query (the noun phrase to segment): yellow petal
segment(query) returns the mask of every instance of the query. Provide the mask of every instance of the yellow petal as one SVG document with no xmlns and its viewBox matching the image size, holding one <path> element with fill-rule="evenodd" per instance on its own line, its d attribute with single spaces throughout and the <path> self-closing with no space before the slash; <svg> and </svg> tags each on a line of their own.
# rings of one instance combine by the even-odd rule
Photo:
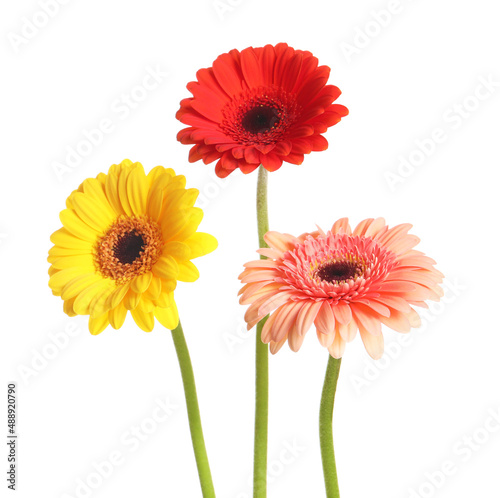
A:
<svg viewBox="0 0 500 498">
<path fill-rule="evenodd" d="M 176 234 L 180 232 L 190 220 L 190 215 L 189 211 L 182 210 L 171 214 L 173 216 L 162 215 L 160 222 L 164 241 L 174 240 Z"/>
<path fill-rule="evenodd" d="M 136 293 L 130 289 L 125 297 L 123 301 L 123 303 L 126 309 L 131 311 L 137 307 L 141 297 L 141 294 Z"/>
<path fill-rule="evenodd" d="M 191 255 L 189 259 L 193 259 L 207 254 L 213 251 L 218 247 L 218 243 L 216 239 L 211 235 L 206 233 L 198 232 L 192 235 L 183 242 L 191 248 Z"/>
<path fill-rule="evenodd" d="M 160 294 L 161 290 L 161 279 L 156 277 L 153 277 L 147 290 L 143 296 L 147 299 L 153 300 L 157 299 Z"/>
<path fill-rule="evenodd" d="M 147 272 L 135 278 L 131 283 L 131 288 L 134 292 L 139 293 L 144 293 L 148 288 L 153 277 L 152 273 L 151 272 Z"/>
<path fill-rule="evenodd" d="M 109 324 L 108 314 L 105 314 L 97 318 L 89 318 L 89 329 L 91 334 L 93 335 L 97 335 L 101 333 Z"/>
<path fill-rule="evenodd" d="M 65 228 L 75 236 L 79 238 L 88 242 L 94 243 L 97 239 L 98 234 L 95 230 L 91 228 L 85 223 L 71 210 L 66 209 L 60 212 L 60 219 Z"/>
<path fill-rule="evenodd" d="M 132 209 L 130 205 L 127 193 L 127 183 L 128 177 L 131 171 L 132 170 L 123 170 L 120 174 L 118 181 L 118 193 L 120 202 L 123 210 L 127 216 L 131 216 L 134 214 Z"/>
<path fill-rule="evenodd" d="M 79 268 L 83 272 L 90 273 L 96 270 L 94 265 L 93 257 L 90 253 L 86 255 L 77 255 L 62 257 L 57 258 L 52 261 L 52 265 L 57 269 L 75 268 Z"/>
<path fill-rule="evenodd" d="M 63 306 L 63 310 L 68 316 L 72 317 L 77 316 L 73 309 L 74 298 L 67 300 L 65 300 Z"/>
<path fill-rule="evenodd" d="M 141 299 L 137 307 L 137 309 L 139 309 L 144 312 L 153 312 L 155 307 L 151 300 L 143 298 L 145 297 L 141 295 Z"/>
<path fill-rule="evenodd" d="M 116 220 L 116 215 L 110 211 L 100 202 L 96 199 L 82 193 L 77 192 L 73 195 L 72 200 L 76 214 L 88 225 L 99 233 L 101 233 Z"/>
<path fill-rule="evenodd" d="M 62 247 L 56 245 L 52 247 L 49 251 L 49 256 L 48 260 L 55 260 L 58 258 L 68 256 L 72 256 L 81 255 L 79 256 L 87 255 L 91 255 L 90 248 L 92 247 L 88 243 L 86 249 Z"/>
<path fill-rule="evenodd" d="M 162 279 L 161 282 L 161 292 L 164 293 L 173 293 L 177 285 L 177 281 L 174 279 L 166 280 Z"/>
<path fill-rule="evenodd" d="M 123 209 L 120 201 L 120 197 L 118 191 L 118 176 L 110 171 L 106 177 L 105 190 L 106 196 L 113 210 L 118 215 L 123 215 L 126 213 Z"/>
<path fill-rule="evenodd" d="M 185 261 L 190 259 L 191 253 L 190 247 L 186 244 L 178 241 L 171 241 L 164 245 L 163 251 L 163 255 L 169 255 L 173 257 L 179 261 Z"/>
<path fill-rule="evenodd" d="M 76 250 L 79 249 L 86 252 L 91 252 L 95 239 L 92 239 L 90 242 L 82 239 L 75 236 L 69 231 L 63 227 L 52 234 L 50 238 L 51 242 L 57 246 Z"/>
<path fill-rule="evenodd" d="M 126 318 L 127 310 L 123 304 L 120 305 L 113 309 L 109 311 L 109 321 L 111 325 L 115 330 L 121 328 Z"/>
<path fill-rule="evenodd" d="M 127 293 L 130 287 L 130 283 L 126 283 L 118 286 L 108 298 L 107 305 L 110 309 L 117 307 L 122 301 Z"/>
<path fill-rule="evenodd" d="M 169 291 L 163 291 L 154 302 L 154 306 L 161 308 L 166 308 L 170 307 L 173 301 L 173 292 Z"/>
<path fill-rule="evenodd" d="M 150 183 L 153 184 L 163 177 L 167 178 L 168 181 L 175 176 L 175 172 L 169 168 L 168 169 L 161 166 L 156 166 L 148 173 L 147 177 Z"/>
<path fill-rule="evenodd" d="M 91 178 L 87 179 L 83 182 L 83 191 L 86 195 L 92 197 L 90 198 L 96 199 L 109 216 L 116 219 L 117 213 L 113 209 L 108 200 L 106 196 L 104 186 L 106 178 L 106 175 L 103 174 L 100 178 L 96 179 Z"/>
<path fill-rule="evenodd" d="M 179 322 L 179 318 L 177 308 L 174 301 L 173 305 L 168 308 L 156 308 L 154 314 L 156 318 L 162 325 L 168 329 L 173 330 L 178 326 Z"/>
<path fill-rule="evenodd" d="M 159 221 L 163 206 L 163 191 L 169 180 L 169 177 L 165 176 L 160 178 L 151 186 L 148 197 L 147 206 L 147 213 L 151 218 Z"/>
<path fill-rule="evenodd" d="M 203 218 L 203 211 L 199 208 L 189 208 L 189 219 L 181 229 L 175 235 L 175 240 L 183 241 L 188 238 L 192 236 L 196 231 Z"/>
<path fill-rule="evenodd" d="M 64 287 L 60 296 L 65 300 L 75 297 L 86 289 L 86 288 L 102 279 L 100 275 L 92 273 L 84 274 L 70 280 Z"/>
<path fill-rule="evenodd" d="M 76 313 L 80 315 L 85 315 L 90 314 L 90 304 L 94 298 L 103 292 L 107 284 L 101 280 L 89 286 L 82 291 L 76 298 L 74 303 L 73 308 Z"/>
<path fill-rule="evenodd" d="M 183 206 L 183 207 L 187 207 L 189 208 L 193 207 L 199 194 L 199 190 L 195 188 L 190 188 L 185 191 L 181 201 Z"/>
<path fill-rule="evenodd" d="M 179 270 L 178 264 L 173 257 L 168 255 L 166 256 L 162 256 L 158 261 L 152 268 L 153 273 L 159 277 L 168 280 L 177 278 Z"/>
<path fill-rule="evenodd" d="M 65 285 L 72 280 L 82 274 L 82 271 L 78 268 L 69 268 L 57 272 L 52 275 L 49 281 L 49 286 L 57 295 L 61 295 L 61 293 Z"/>
<path fill-rule="evenodd" d="M 137 216 L 142 215 L 146 213 L 146 202 L 147 200 L 149 187 L 143 167 L 140 163 L 136 163 L 136 167 L 133 168 L 127 179 L 127 197 L 133 214 Z"/>
<path fill-rule="evenodd" d="M 89 307 L 90 315 L 93 317 L 97 317 L 109 311 L 109 307 L 107 305 L 107 301 L 110 295 L 114 292 L 115 288 L 114 284 L 109 281 L 110 280 L 106 280 L 101 293 L 97 294 L 91 302 Z"/>
<path fill-rule="evenodd" d="M 154 316 L 153 312 L 145 312 L 137 308 L 131 311 L 132 316 L 136 324 L 144 331 L 149 332 L 153 330 L 154 326 Z"/>
<path fill-rule="evenodd" d="M 186 282 L 192 282 L 196 281 L 199 277 L 199 272 L 195 265 L 189 261 L 179 263 L 179 272 L 177 278 L 179 281 Z"/>
</svg>

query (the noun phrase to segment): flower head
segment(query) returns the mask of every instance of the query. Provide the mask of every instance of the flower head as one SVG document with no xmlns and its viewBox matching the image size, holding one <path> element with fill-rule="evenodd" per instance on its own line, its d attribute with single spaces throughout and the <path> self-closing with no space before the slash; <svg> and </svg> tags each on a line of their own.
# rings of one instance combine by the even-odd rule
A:
<svg viewBox="0 0 500 498">
<path fill-rule="evenodd" d="M 173 170 L 158 166 L 146 175 L 141 164 L 125 160 L 121 164 L 111 166 L 107 174 L 101 173 L 94 179 L 87 179 L 67 198 L 66 209 L 59 214 L 63 227 L 52 234 L 51 240 L 54 245 L 49 252 L 49 285 L 54 294 L 64 299 L 64 310 L 69 316 L 89 315 L 89 329 L 92 334 L 100 334 L 109 324 L 116 329 L 122 327 L 128 310 L 141 330 L 152 331 L 155 318 L 168 329 L 175 329 L 179 320 L 173 294 L 178 281 L 193 282 L 199 277 L 198 270 L 190 260 L 213 251 L 217 246 L 217 241 L 210 235 L 196 231 L 203 217 L 202 210 L 193 206 L 198 194 L 197 189 L 185 189 L 185 176 L 177 176 Z"/>
<path fill-rule="evenodd" d="M 343 354 L 346 344 L 354 339 L 358 330 L 368 353 L 375 359 L 382 357 L 384 346 L 381 323 L 399 332 L 406 332 L 420 324 L 418 315 L 411 305 L 426 307 L 425 300 L 438 300 L 443 294 L 439 284 L 444 276 L 432 266 L 436 263 L 421 252 L 413 249 L 420 241 L 416 236 L 407 234 L 412 225 L 404 224 L 389 228 L 383 218 L 363 220 L 352 232 L 346 217 L 337 221 L 329 232 L 318 231 L 297 237 L 270 231 L 264 237 L 269 247 L 257 251 L 268 259 L 249 262 L 240 277 L 242 284 L 240 304 L 250 304 L 245 317 L 249 329 L 272 312 L 262 330 L 262 341 L 270 344 L 271 353 L 276 353 L 287 340 L 291 349 L 298 352 L 307 331 L 314 322 L 319 340 L 334 358 L 340 358 Z"/>
<path fill-rule="evenodd" d="M 321 135 L 349 112 L 343 105 L 332 104 L 341 93 L 337 87 L 326 84 L 330 73 L 330 67 L 318 65 L 318 60 L 310 52 L 295 50 L 284 43 L 258 48 L 250 47 L 242 51 L 234 50 L 219 56 L 210 68 L 197 71 L 197 81 L 189 83 L 187 87 L 194 97 L 183 99 L 177 117 L 180 121 L 189 126 L 178 133 L 177 139 L 184 144 L 194 144 L 190 151 L 189 160 L 193 162 L 201 159 L 207 164 L 217 160 L 216 173 L 219 177 L 225 177 L 238 168 L 245 174 L 252 172 L 261 164 L 270 172 L 279 169 L 284 161 L 295 164 L 301 164 L 306 153 L 328 149 L 328 141 Z"/>
</svg>

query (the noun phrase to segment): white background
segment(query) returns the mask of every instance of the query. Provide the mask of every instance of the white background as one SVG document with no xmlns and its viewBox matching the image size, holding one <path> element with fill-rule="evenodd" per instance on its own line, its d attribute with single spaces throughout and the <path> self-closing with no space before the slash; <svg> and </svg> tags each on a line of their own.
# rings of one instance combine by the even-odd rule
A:
<svg viewBox="0 0 500 498">
<path fill-rule="evenodd" d="M 147 171 L 158 164 L 173 168 L 202 192 L 199 205 L 206 210 L 201 229 L 217 236 L 220 249 L 197 261 L 202 276 L 195 284 L 179 284 L 176 296 L 195 370 L 207 446 L 219 498 L 249 498 L 253 442 L 254 333 L 244 334 L 243 309 L 236 299 L 241 264 L 256 257 L 255 188 L 257 176 L 234 173 L 225 181 L 216 180 L 212 165 L 187 163 L 188 148 L 175 141 L 181 124 L 174 118 L 180 99 L 190 96 L 184 86 L 224 51 L 285 41 L 295 48 L 310 50 L 333 71 L 330 81 L 344 91 L 338 102 L 349 107 L 350 115 L 328 131 L 329 150 L 307 156 L 302 166 L 287 165 L 270 175 L 270 227 L 297 235 L 349 215 L 354 224 L 367 217 L 384 216 L 390 225 L 411 221 L 422 242 L 419 248 L 435 259 L 447 279 L 445 301 L 423 317 L 424 326 L 410 334 L 411 344 L 400 345 L 396 332 L 384 333 L 392 352 L 377 363 L 369 359 L 359 339 L 348 346 L 343 360 L 334 415 L 335 443 L 342 498 L 470 497 L 499 498 L 500 422 L 492 423 L 490 412 L 500 418 L 498 296 L 498 195 L 500 86 L 498 12 L 493 1 L 413 0 L 309 1 L 221 0 L 218 11 L 211 0 L 175 1 L 70 1 L 21 41 L 27 21 L 44 22 L 39 1 L 3 2 L 1 23 L 2 176 L 0 186 L 2 391 L 10 380 L 18 383 L 19 472 L 17 497 L 75 498 L 78 480 L 88 480 L 97 464 L 118 450 L 122 463 L 87 496 L 197 497 L 201 495 L 190 440 L 180 375 L 170 333 L 158 325 L 150 335 L 140 331 L 129 317 L 123 329 L 90 336 L 86 317 L 68 318 L 47 286 L 49 235 L 60 227 L 58 215 L 68 194 L 83 181 L 125 158 L 142 162 Z M 285 348 L 270 360 L 269 498 L 324 496 L 317 428 L 318 408 L 327 355 L 311 330 L 299 354 Z M 68 147 L 76 147 L 105 118 L 113 127 L 78 165 L 58 178 L 53 163 L 64 162 Z M 153 430 L 149 420 L 160 398 L 178 407 Z M 150 70 L 159 71 L 157 87 L 145 92 L 138 88 Z M 129 431 L 140 424 L 151 433 L 136 448 Z M 398 171 L 399 156 L 412 158 L 418 165 Z M 2 394 L 1 433 L 6 433 L 6 394 Z M 4 497 L 7 446 L 0 453 Z M 131 93 L 142 101 L 123 106 L 122 97 Z M 445 478 L 434 473 L 444 466 L 455 471 Z M 427 143 L 428 155 L 419 154 L 416 141 Z M 429 144 L 437 129 L 441 129 L 441 144 Z M 64 333 L 70 323 L 79 328 L 71 338 Z M 392 189 L 387 172 L 401 176 Z M 466 437 L 472 437 L 473 450 L 466 451 Z M 283 450 L 295 444 L 295 456 Z M 61 347 L 50 346 L 57 336 Z"/>
</svg>

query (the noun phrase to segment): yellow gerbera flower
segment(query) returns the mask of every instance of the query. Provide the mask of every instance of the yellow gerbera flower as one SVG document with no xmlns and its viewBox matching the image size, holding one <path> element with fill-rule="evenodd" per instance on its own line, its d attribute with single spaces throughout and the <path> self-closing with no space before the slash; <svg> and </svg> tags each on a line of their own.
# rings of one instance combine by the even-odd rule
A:
<svg viewBox="0 0 500 498">
<path fill-rule="evenodd" d="M 66 209 L 59 214 L 63 227 L 52 234 L 51 241 L 54 245 L 49 252 L 49 285 L 54 294 L 64 299 L 64 312 L 70 316 L 89 315 L 89 329 L 92 334 L 100 334 L 109 324 L 116 329 L 122 327 L 128 310 L 141 330 L 150 331 L 154 328 L 154 317 L 169 330 L 178 326 L 179 318 L 174 298 L 177 281 L 193 282 L 200 276 L 197 268 L 190 260 L 209 253 L 218 246 L 214 236 L 196 231 L 203 217 L 203 211 L 193 206 L 199 193 L 198 189 L 186 189 L 185 177 L 159 165 L 146 175 L 142 165 L 125 159 L 121 164 L 111 166 L 108 172 L 86 180 L 66 200 Z"/>
</svg>

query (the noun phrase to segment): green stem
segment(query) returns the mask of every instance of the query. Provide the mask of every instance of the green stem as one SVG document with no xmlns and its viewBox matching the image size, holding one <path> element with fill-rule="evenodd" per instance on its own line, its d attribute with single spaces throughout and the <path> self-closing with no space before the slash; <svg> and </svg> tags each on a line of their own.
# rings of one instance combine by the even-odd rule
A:
<svg viewBox="0 0 500 498">
<path fill-rule="evenodd" d="M 194 452 L 201 486 L 202 490 L 203 498 L 215 498 L 215 493 L 208 459 L 205 445 L 196 390 L 194 375 L 191 360 L 180 321 L 178 325 L 172 332 L 172 335 L 181 371 L 187 407 L 189 424 Z"/>
<path fill-rule="evenodd" d="M 336 359 L 329 356 L 328 364 L 321 398 L 319 424 L 320 442 L 326 493 L 327 498 L 340 498 L 334 450 L 332 422 L 333 416 L 334 401 L 341 363 L 341 359 Z"/>
<path fill-rule="evenodd" d="M 267 317 L 258 323 L 256 337 L 256 393 L 255 416 L 254 451 L 254 498 L 266 498 L 267 494 L 267 462 L 268 428 L 268 345 L 261 342 L 261 333 Z M 258 175 L 257 196 L 257 213 L 259 248 L 268 247 L 264 240 L 264 234 L 269 230 L 267 196 L 267 170 L 260 166 Z M 262 255 L 260 259 L 265 259 Z"/>
</svg>

